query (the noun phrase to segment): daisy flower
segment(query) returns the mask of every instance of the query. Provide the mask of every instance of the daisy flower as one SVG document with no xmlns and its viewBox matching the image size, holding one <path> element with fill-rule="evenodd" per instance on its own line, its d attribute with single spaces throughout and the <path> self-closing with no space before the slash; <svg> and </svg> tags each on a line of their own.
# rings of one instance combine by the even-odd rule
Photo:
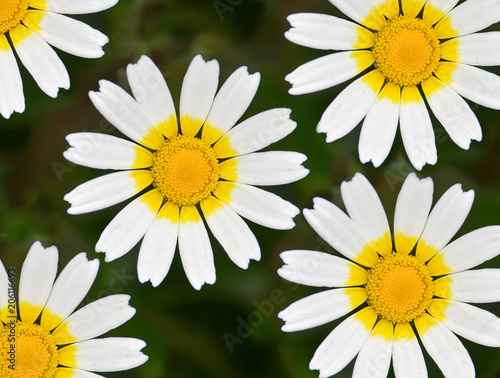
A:
<svg viewBox="0 0 500 378">
<path fill-rule="evenodd" d="M 104 297 L 74 311 L 87 294 L 97 275 L 99 264 L 97 259 L 89 261 L 83 252 L 74 257 L 56 278 L 58 262 L 58 249 L 54 246 L 45 249 L 38 241 L 31 246 L 22 267 L 19 282 L 18 298 L 16 297 L 17 283 L 16 271 L 12 268 L 6 270 L 0 260 L 0 318 L 2 326 L 0 333 L 0 376 L 6 378 L 42 378 L 102 377 L 89 372 L 110 372 L 127 370 L 142 365 L 149 358 L 140 351 L 147 345 L 144 341 L 133 338 L 112 337 L 95 339 L 99 336 L 123 324 L 135 314 L 135 309 L 128 304 L 130 297 L 126 295 L 112 295 Z"/>
<path fill-rule="evenodd" d="M 14 49 L 21 62 L 27 69 L 41 89 L 49 96 L 55 98 L 60 88 L 69 89 L 70 81 L 68 73 L 63 63 L 49 44 L 69 54 L 86 58 L 98 58 L 104 54 L 102 48 L 109 40 L 105 35 L 83 23 L 62 14 L 84 14 L 98 12 L 114 6 L 119 0 L 1 0 L 0 5 L 0 114 L 5 118 L 9 118 L 13 112 L 22 113 L 25 109 L 23 86 L 17 62 L 14 53 Z"/>
<path fill-rule="evenodd" d="M 356 310 L 336 327 L 317 349 L 310 363 L 310 369 L 319 370 L 321 378 L 337 374 L 357 355 L 353 377 L 386 377 L 392 360 L 395 377 L 427 377 L 426 365 L 416 334 L 427 351 L 446 377 L 475 377 L 475 369 L 468 352 L 455 334 L 477 343 L 495 347 L 500 347 L 500 319 L 491 313 L 467 303 L 486 303 L 499 301 L 500 269 L 470 269 L 500 254 L 500 226 L 491 226 L 478 229 L 450 242 L 468 215 L 474 198 L 473 191 L 463 192 L 460 184 L 453 185 L 437 202 L 432 210 L 433 183 L 430 178 L 419 180 L 413 172 L 406 178 L 397 199 L 394 220 L 394 245 L 391 239 L 388 221 L 377 193 L 364 176 L 358 173 L 351 181 L 342 183 L 341 192 L 347 214 L 323 198 L 314 198 L 314 210 L 304 209 L 305 219 L 323 239 L 347 259 L 323 252 L 302 250 L 285 251 L 281 255 L 285 265 L 277 271 L 280 276 L 290 281 L 311 286 L 333 288 L 301 299 L 282 311 L 278 316 L 286 322 L 282 329 L 287 332 L 302 330 L 325 324 Z"/>
<path fill-rule="evenodd" d="M 138 63 L 127 66 L 127 76 L 135 99 L 118 86 L 108 81 L 100 81 L 100 92 L 90 92 L 91 101 L 110 123 L 136 143 L 112 136 L 92 133 L 79 133 L 66 136 L 71 147 L 63 154 L 69 161 L 94 168 L 120 170 L 82 184 L 64 197 L 71 204 L 68 213 L 79 214 L 102 209 L 123 201 L 148 188 L 147 192 L 129 203 L 106 227 L 96 245 L 96 252 L 106 252 L 106 261 L 111 261 L 125 254 L 143 238 L 138 257 L 138 277 L 141 282 L 151 281 L 153 286 L 159 285 L 168 273 L 178 241 L 180 256 L 187 278 L 197 291 L 205 283 L 214 284 L 216 277 L 212 249 L 202 215 L 211 231 L 233 262 L 241 268 L 247 269 L 250 259 L 260 260 L 260 248 L 254 235 L 241 216 L 263 226 L 275 229 L 289 229 L 294 227 L 293 218 L 300 212 L 297 207 L 275 195 L 252 185 L 278 185 L 296 181 L 307 175 L 309 171 L 301 165 L 307 158 L 303 154 L 283 151 L 255 152 L 284 137 L 295 129 L 296 123 L 289 118 L 290 109 L 273 109 L 258 114 L 234 126 L 250 104 L 258 88 L 260 77 L 258 73 L 249 75 L 246 67 L 240 67 L 230 76 L 217 93 L 219 65 L 216 60 L 205 62 L 199 54 L 192 61 L 182 83 L 179 119 L 176 114 L 172 98 L 163 76 L 150 58 L 143 56 Z"/>
<path fill-rule="evenodd" d="M 322 115 L 316 131 L 327 134 L 326 142 L 332 142 L 344 136 L 364 119 L 359 140 L 359 155 L 362 163 L 371 161 L 375 167 L 380 166 L 390 152 L 399 122 L 404 147 L 411 163 L 420 171 L 425 164 L 436 164 L 437 158 L 434 131 L 424 97 L 435 116 L 455 143 L 463 149 L 468 149 L 472 140 L 482 140 L 481 127 L 474 113 L 462 97 L 486 107 L 500 110 L 500 77 L 473 66 L 494 66 L 500 64 L 500 32 L 475 33 L 500 20 L 500 0 L 468 0 L 457 6 L 458 0 L 329 0 L 354 22 L 328 15 L 307 13 L 292 14 L 288 18 L 292 28 L 285 34 L 286 38 L 297 44 L 323 50 L 347 50 L 321 57 L 301 66 L 287 76 L 286 80 L 292 84 L 290 94 L 298 95 L 323 90 L 348 80 L 369 68 L 370 70 L 352 83 L 335 98 Z"/>
</svg>

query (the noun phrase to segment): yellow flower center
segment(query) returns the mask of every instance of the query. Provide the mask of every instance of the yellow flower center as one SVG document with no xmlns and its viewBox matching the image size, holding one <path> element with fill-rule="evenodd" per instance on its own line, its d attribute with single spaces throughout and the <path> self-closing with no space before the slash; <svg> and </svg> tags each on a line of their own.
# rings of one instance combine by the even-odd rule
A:
<svg viewBox="0 0 500 378">
<path fill-rule="evenodd" d="M 26 15 L 28 8 L 28 0 L 0 0 L 0 32 L 1 34 L 5 33 L 19 24 L 23 20 Z"/>
<path fill-rule="evenodd" d="M 376 34 L 373 50 L 376 66 L 382 73 L 387 80 L 401 86 L 413 86 L 418 84 L 431 76 L 438 66 L 441 56 L 441 52 L 440 43 L 437 35 L 433 28 L 420 19 L 404 16 L 400 16 L 397 18 L 388 22 L 384 28 Z"/>
<path fill-rule="evenodd" d="M 370 305 L 381 318 L 394 323 L 405 323 L 410 321 L 422 314 L 430 305 L 433 294 L 433 284 L 431 274 L 427 266 L 412 255 L 402 255 L 397 253 L 393 253 L 387 257 L 381 259 L 368 273 L 368 280 L 366 288 Z"/>
<path fill-rule="evenodd" d="M 185 205 L 194 205 L 209 197 L 216 187 L 219 179 L 219 168 L 218 161 L 212 147 L 211 147 L 198 138 L 180 135 L 169 140 L 155 153 L 152 171 L 155 186 L 167 201 L 174 203 L 180 206 Z"/>
<path fill-rule="evenodd" d="M 16 323 L 6 325 L 0 335 L 0 377 L 5 378 L 51 378 L 55 376 L 58 363 L 58 353 L 55 341 L 51 334 L 39 325 L 19 321 Z"/>
</svg>

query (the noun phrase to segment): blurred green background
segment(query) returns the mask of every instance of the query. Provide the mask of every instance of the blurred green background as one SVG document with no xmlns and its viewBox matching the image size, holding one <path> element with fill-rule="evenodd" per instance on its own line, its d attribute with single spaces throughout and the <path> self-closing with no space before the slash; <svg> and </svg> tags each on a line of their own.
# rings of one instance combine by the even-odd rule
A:
<svg viewBox="0 0 500 378">
<path fill-rule="evenodd" d="M 327 250 L 326 244 L 320 240 L 300 215 L 296 217 L 296 227 L 288 231 L 275 231 L 250 223 L 261 245 L 262 260 L 251 263 L 248 270 L 241 270 L 232 264 L 216 241 L 212 239 L 217 273 L 217 284 L 194 291 L 185 276 L 177 253 L 167 279 L 157 288 L 139 284 L 136 276 L 137 248 L 112 263 L 104 263 L 102 254 L 95 254 L 94 247 L 101 232 L 124 204 L 91 214 L 70 217 L 66 212 L 68 204 L 61 198 L 74 187 L 104 172 L 68 164 L 61 154 L 68 147 L 64 137 L 71 132 L 92 131 L 120 134 L 106 125 L 88 98 L 88 90 L 98 90 L 98 79 L 108 79 L 126 88 L 125 67 L 144 54 L 150 55 L 165 75 L 177 106 L 183 76 L 192 58 L 200 52 L 206 60 L 217 58 L 221 67 L 221 82 L 242 65 L 248 66 L 250 72 L 260 71 L 262 78 L 256 98 L 243 118 L 274 107 L 290 107 L 298 127 L 295 132 L 268 149 L 300 151 L 310 157 L 304 165 L 312 171 L 305 179 L 293 184 L 269 189 L 301 208 L 311 207 L 314 195 L 326 198 L 342 207 L 338 184 L 359 172 L 364 173 L 376 188 L 392 222 L 397 192 L 407 174 L 413 170 L 406 157 L 399 132 L 388 159 L 379 169 L 360 164 L 357 149 L 360 127 L 333 144 L 326 144 L 324 134 L 317 134 L 315 128 L 323 111 L 347 83 L 313 94 L 295 97 L 287 94 L 289 86 L 283 78 L 297 66 L 326 53 L 292 44 L 282 36 L 289 27 L 285 16 L 299 11 L 342 15 L 326 0 L 121 0 L 117 6 L 102 13 L 75 17 L 102 31 L 110 37 L 105 56 L 98 60 L 86 60 L 58 52 L 68 69 L 72 82 L 70 90 L 61 92 L 56 100 L 46 97 L 23 68 L 22 73 L 27 109 L 23 114 L 14 114 L 10 120 L 0 119 L 0 257 L 6 267 L 20 267 L 31 244 L 38 239 L 46 246 L 55 244 L 60 250 L 60 269 L 78 252 L 87 251 L 90 258 L 102 260 L 99 275 L 85 303 L 109 294 L 126 293 L 132 295 L 131 303 L 138 311 L 133 319 L 108 335 L 142 338 L 149 344 L 143 351 L 151 357 L 145 365 L 127 372 L 103 374 L 109 377 L 200 377 L 215 378 L 238 377 L 317 377 L 318 373 L 307 368 L 317 346 L 340 321 L 305 331 L 287 334 L 280 330 L 282 323 L 276 314 L 292 302 L 319 290 L 291 284 L 279 278 L 275 272 L 281 265 L 280 252 L 289 249 Z M 500 224 L 500 112 L 471 104 L 482 125 L 483 142 L 473 142 L 469 151 L 462 150 L 451 141 L 442 127 L 434 120 L 438 154 L 437 166 L 426 166 L 418 175 L 435 179 L 435 200 L 457 181 L 477 193 L 474 206 L 459 235 L 487 225 Z M 463 341 L 474 361 L 478 377 L 500 377 L 500 350 Z M 433 361 L 426 355 L 430 377 L 442 376 Z M 500 304 L 480 306 L 500 315 Z M 483 264 L 488 267 L 500 267 L 500 257 Z M 337 376 L 348 377 L 352 375 L 352 363 Z M 499 23 L 489 30 L 500 30 Z M 486 69 L 499 74 L 500 69 Z"/>
</svg>

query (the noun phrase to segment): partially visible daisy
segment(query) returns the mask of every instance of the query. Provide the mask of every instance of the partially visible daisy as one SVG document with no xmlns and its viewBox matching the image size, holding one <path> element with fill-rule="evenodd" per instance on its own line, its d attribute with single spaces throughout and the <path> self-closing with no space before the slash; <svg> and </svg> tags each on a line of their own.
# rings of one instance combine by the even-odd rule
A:
<svg viewBox="0 0 500 378">
<path fill-rule="evenodd" d="M 321 198 L 314 198 L 314 210 L 304 209 L 305 219 L 323 239 L 347 259 L 323 252 L 302 250 L 285 251 L 281 255 L 285 265 L 277 271 L 280 276 L 290 281 L 311 286 L 333 288 L 299 300 L 280 313 L 279 317 L 286 322 L 282 329 L 287 332 L 303 330 L 327 323 L 357 310 L 335 328 L 317 349 L 309 367 L 320 371 L 320 377 L 331 376 L 339 372 L 357 355 L 353 377 L 386 377 L 392 360 L 396 377 L 427 377 L 425 362 L 415 331 L 424 347 L 446 377 L 475 377 L 475 370 L 471 358 L 456 334 L 474 342 L 488 346 L 500 347 L 500 319 L 491 313 L 466 303 L 487 303 L 500 301 L 500 269 L 470 269 L 500 254 L 500 226 L 489 226 L 471 232 L 449 243 L 464 221 L 473 205 L 474 191 L 463 192 L 460 184 L 453 185 L 437 202 L 431 212 L 433 196 L 433 181 L 429 178 L 419 180 L 413 172 L 407 177 L 397 198 L 394 220 L 393 244 L 387 218 L 377 193 L 364 176 L 358 173 L 351 182 L 342 182 L 341 191 L 347 214 L 331 203 Z"/>
<path fill-rule="evenodd" d="M 30 73 L 40 88 L 48 95 L 55 98 L 60 88 L 69 89 L 71 80 L 63 63 L 49 44 L 67 53 L 86 58 L 98 58 L 104 54 L 102 47 L 109 41 L 107 36 L 83 23 L 62 14 L 84 14 L 98 12 L 114 6 L 119 0 L 1 0 L 0 5 L 0 113 L 3 117 L 8 119 L 14 111 L 21 113 L 25 110 L 25 103 L 22 82 L 14 51 L 22 63 Z"/>
<path fill-rule="evenodd" d="M 79 309 L 74 311 L 87 294 L 96 277 L 99 266 L 98 259 L 89 261 L 83 252 L 74 257 L 56 278 L 58 262 L 58 249 L 54 246 L 45 249 L 40 242 L 35 242 L 29 251 L 23 264 L 19 280 L 16 271 L 9 267 L 8 271 L 0 261 L 0 318 L 2 327 L 0 331 L 0 376 L 4 378 L 42 378 L 102 377 L 89 372 L 113 372 L 131 369 L 145 363 L 149 358 L 140 351 L 147 345 L 143 340 L 122 337 L 96 338 L 128 321 L 135 313 L 135 309 L 128 304 L 130 297 L 126 295 L 111 295 L 97 300 Z M 17 284 L 19 285 L 18 296 L 16 294 Z"/>
<path fill-rule="evenodd" d="M 371 160 L 375 167 L 381 165 L 390 152 L 399 122 L 404 147 L 413 166 L 419 170 L 426 164 L 436 164 L 437 158 L 434 131 L 424 97 L 432 111 L 454 142 L 463 149 L 468 149 L 472 140 L 482 140 L 481 127 L 473 111 L 461 96 L 485 107 L 500 109 L 500 77 L 472 66 L 494 66 L 500 64 L 500 32 L 476 33 L 500 20 L 500 0 L 468 0 L 457 6 L 458 0 L 401 0 L 401 10 L 398 0 L 329 0 L 342 12 L 357 23 L 329 15 L 306 13 L 293 14 L 287 17 L 292 27 L 284 36 L 292 42 L 308 47 L 326 50 L 348 50 L 319 58 L 301 66 L 285 78 L 293 85 L 289 93 L 296 95 L 314 92 L 337 85 L 370 68 L 369 72 L 351 83 L 324 111 L 316 131 L 327 133 L 326 142 L 332 142 L 346 135 L 364 118 L 359 143 L 359 154 L 361 162 L 365 163 Z"/>
<path fill-rule="evenodd" d="M 141 282 L 151 281 L 153 286 L 159 285 L 168 273 L 178 241 L 181 260 L 188 280 L 198 291 L 204 283 L 214 284 L 216 277 L 212 249 L 202 214 L 211 231 L 235 264 L 244 269 L 248 267 L 250 259 L 260 260 L 260 249 L 256 238 L 240 215 L 262 226 L 277 229 L 294 228 L 293 218 L 300 212 L 297 207 L 275 195 L 252 185 L 281 185 L 299 180 L 309 173 L 302 165 L 307 156 L 296 152 L 255 152 L 283 138 L 295 129 L 296 123 L 289 118 L 290 109 L 272 109 L 258 114 L 234 126 L 249 106 L 258 88 L 260 77 L 258 73 L 249 75 L 245 66 L 237 69 L 222 86 L 216 95 L 220 67 L 216 60 L 205 62 L 199 54 L 192 61 L 184 78 L 180 102 L 180 117 L 177 118 L 172 98 L 162 73 L 146 55 L 127 68 L 128 79 L 135 98 L 113 83 L 104 80 L 100 81 L 100 92 L 90 92 L 90 97 L 97 109 L 117 128 L 136 143 L 112 136 L 92 133 L 68 134 L 67 139 L 71 147 L 63 155 L 76 164 L 102 169 L 120 170 L 84 183 L 64 197 L 71 205 L 68 212 L 72 214 L 85 213 L 105 208 L 123 201 L 148 188 L 146 192 L 127 205 L 104 230 L 96 246 L 96 252 L 106 252 L 106 261 L 111 261 L 125 254 L 144 237 L 138 257 L 138 275 Z"/>
</svg>

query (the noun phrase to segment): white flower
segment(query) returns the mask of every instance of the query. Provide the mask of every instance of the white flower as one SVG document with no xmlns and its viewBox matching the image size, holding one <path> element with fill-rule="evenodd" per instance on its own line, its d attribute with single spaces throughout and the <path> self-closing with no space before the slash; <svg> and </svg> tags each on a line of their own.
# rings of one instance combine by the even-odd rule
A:
<svg viewBox="0 0 500 378">
<path fill-rule="evenodd" d="M 120 170 L 84 183 L 65 196 L 65 200 L 71 203 L 70 214 L 85 213 L 105 208 L 128 199 L 148 187 L 148 191 L 127 205 L 104 230 L 96 246 L 96 252 L 106 252 L 106 261 L 111 261 L 125 254 L 144 237 L 138 257 L 138 275 L 141 282 L 151 281 L 154 287 L 159 285 L 168 273 L 178 241 L 181 260 L 188 279 L 198 291 L 204 283 L 214 284 L 216 277 L 211 244 L 200 210 L 211 231 L 235 264 L 244 269 L 248 267 L 250 259 L 260 260 L 260 248 L 254 235 L 240 215 L 258 224 L 275 229 L 291 229 L 294 225 L 293 218 L 300 212 L 294 205 L 269 192 L 257 188 L 252 185 L 279 185 L 302 179 L 309 172 L 301 165 L 307 158 L 301 153 L 277 151 L 254 153 L 291 133 L 297 124 L 289 119 L 290 109 L 273 109 L 258 114 L 234 126 L 250 104 L 258 88 L 260 77 L 258 73 L 250 75 L 243 66 L 231 75 L 217 93 L 219 66 L 216 60 L 205 62 L 200 55 L 193 59 L 183 81 L 178 120 L 170 92 L 160 71 L 148 57 L 143 56 L 137 64 L 127 66 L 127 75 L 135 99 L 117 85 L 105 80 L 100 82 L 100 92 L 91 92 L 90 97 L 97 109 L 119 130 L 138 144 L 103 134 L 83 133 L 67 135 L 71 147 L 63 155 L 76 164 L 102 169 Z"/>
<path fill-rule="evenodd" d="M 500 110 L 500 77 L 472 66 L 494 66 L 500 64 L 500 32 L 475 33 L 500 20 L 500 0 L 468 0 L 455 7 L 459 0 L 401 0 L 401 10 L 398 0 L 329 0 L 341 11 L 357 23 L 329 15 L 306 13 L 293 14 L 287 17 L 292 27 L 285 35 L 290 41 L 304 46 L 325 50 L 348 50 L 321 57 L 301 66 L 285 78 L 293 85 L 290 94 L 305 94 L 329 88 L 352 78 L 370 67 L 370 71 L 351 83 L 326 109 L 317 127 L 317 131 L 327 133 L 326 142 L 332 142 L 346 135 L 364 118 L 359 143 L 359 156 L 362 163 L 371 161 L 376 168 L 383 163 L 391 149 L 399 122 L 404 147 L 413 166 L 419 170 L 426 164 L 435 164 L 438 160 L 432 123 L 421 92 L 436 117 L 456 144 L 463 149 L 468 149 L 472 140 L 482 140 L 481 127 L 475 115 L 462 96 L 480 105 Z"/>
<path fill-rule="evenodd" d="M 58 377 L 101 377 L 89 371 L 110 372 L 127 370 L 144 364 L 149 358 L 140 351 L 147 345 L 144 341 L 133 338 L 114 337 L 94 339 L 97 337 L 123 324 L 135 314 L 135 309 L 128 304 L 130 297 L 126 295 L 111 295 L 97 300 L 73 312 L 87 294 L 96 277 L 99 266 L 98 259 L 89 261 L 83 252 L 74 257 L 56 278 L 58 262 L 58 252 L 55 246 L 44 248 L 40 242 L 35 242 L 29 251 L 23 264 L 19 281 L 15 270 L 10 268 L 6 271 L 4 265 L 0 261 L 0 316 L 2 327 L 0 334 L 0 376 L 4 378 L 37 377 L 49 378 Z M 16 299 L 17 284 L 19 293 Z"/>
<path fill-rule="evenodd" d="M 287 332 L 311 328 L 337 319 L 360 307 L 336 327 L 317 349 L 309 367 L 320 371 L 320 378 L 337 374 L 357 355 L 353 377 L 386 377 L 392 358 L 394 371 L 397 378 L 427 376 L 426 365 L 414 329 L 416 329 L 422 344 L 446 377 L 475 377 L 475 371 L 473 363 L 467 351 L 455 334 L 477 343 L 500 348 L 500 319 L 491 313 L 466 303 L 487 303 L 500 301 L 500 269 L 470 269 L 500 254 L 500 226 L 491 226 L 478 229 L 449 243 L 466 218 L 472 206 L 474 195 L 473 191 L 463 192 L 460 184 L 453 185 L 437 202 L 432 210 L 433 183 L 430 178 L 419 180 L 413 172 L 406 178 L 397 200 L 394 219 L 394 246 L 392 242 L 388 221 L 378 195 L 365 177 L 358 173 L 351 182 L 344 182 L 341 186 L 342 196 L 348 215 L 331 203 L 321 198 L 314 198 L 314 210 L 304 209 L 304 216 L 316 232 L 330 245 L 349 260 L 324 252 L 301 250 L 285 251 L 281 255 L 285 265 L 277 271 L 280 276 L 290 281 L 311 286 L 333 288 L 299 300 L 280 313 L 279 317 L 286 322 L 282 329 Z"/>
<path fill-rule="evenodd" d="M 104 54 L 102 48 L 109 40 L 105 35 L 83 23 L 62 14 L 84 14 L 98 12 L 114 6 L 119 0 L 1 0 L 0 5 L 0 114 L 7 119 L 14 112 L 22 113 L 25 109 L 25 103 L 22 82 L 19 69 L 13 51 L 15 51 L 21 62 L 27 69 L 41 89 L 48 95 L 55 98 L 60 88 L 69 89 L 71 80 L 63 63 L 49 44 L 67 53 L 86 58 L 98 58 Z"/>
</svg>

